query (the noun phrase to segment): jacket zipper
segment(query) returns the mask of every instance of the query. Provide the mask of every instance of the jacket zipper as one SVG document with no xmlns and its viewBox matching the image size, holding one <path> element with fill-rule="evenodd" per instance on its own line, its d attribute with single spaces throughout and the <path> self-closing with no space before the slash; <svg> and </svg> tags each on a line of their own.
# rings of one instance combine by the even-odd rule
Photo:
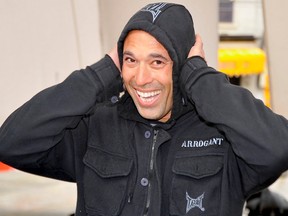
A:
<svg viewBox="0 0 288 216">
<path fill-rule="evenodd" d="M 134 165 L 136 168 L 136 173 L 133 174 L 131 180 L 132 184 L 129 190 L 128 191 L 128 197 L 127 201 L 130 205 L 132 203 L 134 192 L 137 181 L 137 164 L 138 158 L 137 160 L 137 155 L 136 151 L 134 147 L 130 145 L 131 151 L 135 152 L 134 153 L 133 159 L 135 163 Z M 135 123 L 134 122 L 133 129 L 131 129 L 132 132 L 135 126 Z"/>
<path fill-rule="evenodd" d="M 128 203 L 132 203 L 133 196 L 135 188 L 136 182 L 136 177 L 133 177 L 132 175 L 132 179 L 131 182 L 132 180 L 132 185 L 129 191 L 128 192 L 128 197 L 127 201 Z"/>
<path fill-rule="evenodd" d="M 151 198 L 152 193 L 151 190 L 152 189 L 151 182 L 154 170 L 154 160 L 156 156 L 155 153 L 155 148 L 157 139 L 158 131 L 159 130 L 154 130 L 154 133 L 152 145 L 151 154 L 149 168 L 149 177 L 148 190 L 146 204 L 144 214 L 144 216 L 147 216 L 149 208 L 150 208 Z"/>
</svg>

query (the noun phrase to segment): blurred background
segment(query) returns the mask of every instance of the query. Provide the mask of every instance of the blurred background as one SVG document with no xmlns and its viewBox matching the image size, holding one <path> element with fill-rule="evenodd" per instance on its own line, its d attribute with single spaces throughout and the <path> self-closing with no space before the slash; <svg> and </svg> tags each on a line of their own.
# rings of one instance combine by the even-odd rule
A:
<svg viewBox="0 0 288 216">
<path fill-rule="evenodd" d="M 115 45 L 121 31 L 128 20 L 134 13 L 147 4 L 156 1 L 144 0 L 139 1 L 133 0 L 33 0 L 0 0 L 0 120 L 0 126 L 10 113 L 42 89 L 60 82 L 64 79 L 73 71 L 87 66 L 97 61 Z M 184 4 L 193 16 L 196 32 L 202 36 L 208 64 L 228 75 L 233 83 L 250 89 L 256 98 L 260 99 L 275 112 L 288 118 L 288 80 L 287 71 L 288 29 L 285 24 L 288 19 L 288 1 L 284 0 L 273 1 L 269 0 L 178 0 L 170 1 L 166 1 Z M 68 215 L 74 211 L 76 199 L 76 189 L 74 184 L 56 181 L 31 175 L 15 170 L 0 163 L 0 216 L 5 215 L 31 216 L 42 215 L 46 216 L 51 215 L 57 216 Z M 284 174 L 270 189 L 282 195 L 288 199 L 288 181 Z"/>
</svg>

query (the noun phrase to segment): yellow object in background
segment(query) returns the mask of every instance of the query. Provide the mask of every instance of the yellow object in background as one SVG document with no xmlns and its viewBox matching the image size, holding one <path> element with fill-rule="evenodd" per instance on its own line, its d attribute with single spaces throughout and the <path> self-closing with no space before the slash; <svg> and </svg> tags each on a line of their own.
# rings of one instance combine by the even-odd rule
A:
<svg viewBox="0 0 288 216">
<path fill-rule="evenodd" d="M 270 88 L 270 82 L 268 73 L 266 73 L 264 79 L 265 79 L 264 83 L 265 81 L 263 92 L 264 90 L 264 101 L 265 105 L 269 107 L 270 109 L 271 107 L 271 103 Z"/>
<path fill-rule="evenodd" d="M 259 74 L 263 72 L 265 67 L 266 56 L 264 51 L 263 50 L 259 48 L 254 47 L 252 48 L 219 48 L 218 53 L 219 70 L 229 76 L 237 76 L 235 77 L 246 75 L 255 74 Z"/>
</svg>

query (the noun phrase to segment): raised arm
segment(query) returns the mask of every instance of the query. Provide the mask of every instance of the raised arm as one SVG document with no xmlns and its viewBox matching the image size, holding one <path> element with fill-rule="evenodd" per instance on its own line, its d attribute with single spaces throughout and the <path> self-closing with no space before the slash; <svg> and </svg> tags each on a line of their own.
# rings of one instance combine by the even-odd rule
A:
<svg viewBox="0 0 288 216">
<path fill-rule="evenodd" d="M 39 174 L 42 174 L 42 170 L 49 169 L 51 172 L 50 176 L 66 180 L 74 180 L 73 165 L 68 164 L 64 161 L 73 161 L 73 139 L 69 138 L 69 131 L 77 131 L 78 127 L 83 130 L 83 137 L 85 134 L 85 127 L 80 122 L 92 113 L 95 106 L 102 101 L 107 100 L 114 95 L 118 95 L 121 88 L 121 84 L 120 73 L 111 57 L 106 55 L 103 59 L 85 69 L 74 72 L 61 83 L 44 90 L 39 93 L 9 116 L 0 129 L 0 161 L 22 170 Z M 61 145 L 56 152 L 55 150 L 57 145 Z"/>
<path fill-rule="evenodd" d="M 204 59 L 205 55 L 203 49 L 203 44 L 199 35 L 196 39 L 195 46 L 191 48 L 189 55 L 189 59 L 183 68 L 181 76 L 182 86 L 184 84 L 187 96 L 194 105 L 200 116 L 208 122 L 214 124 L 217 128 L 223 132 L 231 144 L 232 148 L 238 159 L 238 165 L 243 177 L 249 177 L 250 182 L 246 181 L 247 191 L 257 185 L 266 184 L 274 180 L 284 171 L 288 169 L 288 121 L 283 117 L 274 113 L 264 105 L 262 101 L 257 99 L 247 90 L 241 87 L 230 84 L 226 75 L 212 68 L 208 67 Z"/>
</svg>

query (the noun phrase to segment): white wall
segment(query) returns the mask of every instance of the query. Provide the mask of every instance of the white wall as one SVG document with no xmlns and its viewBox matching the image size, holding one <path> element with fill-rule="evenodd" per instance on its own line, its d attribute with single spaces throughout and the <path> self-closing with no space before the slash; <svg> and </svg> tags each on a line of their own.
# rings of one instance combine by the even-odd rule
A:
<svg viewBox="0 0 288 216">
<path fill-rule="evenodd" d="M 92 63 L 100 57 L 102 48 L 101 47 L 99 31 L 98 0 L 85 0 L 85 4 L 79 0 L 27 0 L 23 1 L 15 0 L 0 0 L 0 57 L 1 61 L 0 68 L 0 125 L 9 114 L 19 106 L 40 90 L 46 87 L 62 81 L 71 71 Z"/>
<path fill-rule="evenodd" d="M 287 97 L 288 93 L 288 74 L 287 55 L 288 45 L 287 40 L 288 36 L 287 19 L 288 1 L 282 0 L 277 1 L 277 3 L 269 0 L 263 0 L 264 5 L 265 21 L 265 30 L 266 45 L 268 56 L 268 63 L 270 78 L 271 99 L 272 109 L 276 112 L 288 118 L 288 101 Z"/>
</svg>

